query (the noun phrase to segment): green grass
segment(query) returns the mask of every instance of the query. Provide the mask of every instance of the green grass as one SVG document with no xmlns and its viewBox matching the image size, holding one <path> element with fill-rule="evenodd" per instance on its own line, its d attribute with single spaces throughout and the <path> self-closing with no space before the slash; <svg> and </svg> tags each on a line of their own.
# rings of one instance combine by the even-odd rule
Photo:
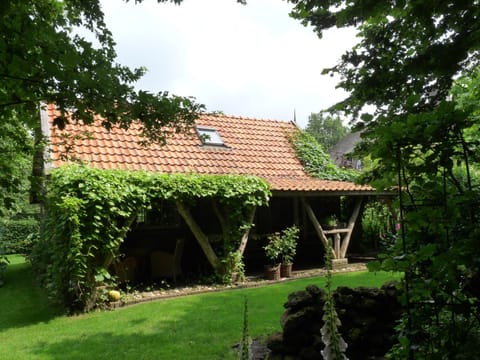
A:
<svg viewBox="0 0 480 360">
<path fill-rule="evenodd" d="M 7 283 L 0 291 L 0 304 L 2 311 L 0 318 L 0 359 L 236 359 L 236 354 L 231 347 L 240 341 L 242 335 L 244 298 L 248 297 L 249 309 L 249 332 L 252 337 L 263 336 L 280 330 L 280 319 L 287 296 L 291 292 L 304 289 L 309 284 L 324 285 L 324 278 L 300 279 L 262 287 L 218 292 L 157 301 L 123 308 L 113 311 L 98 312 L 72 317 L 57 315 L 48 307 L 43 291 L 33 285 L 28 265 L 19 257 L 11 257 L 7 275 Z M 361 272 L 334 276 L 334 286 L 378 286 L 395 277 L 391 274 Z"/>
</svg>

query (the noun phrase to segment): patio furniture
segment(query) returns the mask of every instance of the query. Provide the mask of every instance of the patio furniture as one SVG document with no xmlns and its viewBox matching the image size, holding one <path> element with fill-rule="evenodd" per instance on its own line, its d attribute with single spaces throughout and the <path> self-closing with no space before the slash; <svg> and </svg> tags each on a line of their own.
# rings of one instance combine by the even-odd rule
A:
<svg viewBox="0 0 480 360">
<path fill-rule="evenodd" d="M 174 253 L 171 253 L 163 251 L 155 251 L 150 254 L 150 265 L 151 277 L 152 279 L 167 278 L 173 278 L 174 282 L 176 282 L 178 276 L 182 275 L 181 261 L 184 245 L 184 239 L 177 239 L 176 242 Z"/>
</svg>

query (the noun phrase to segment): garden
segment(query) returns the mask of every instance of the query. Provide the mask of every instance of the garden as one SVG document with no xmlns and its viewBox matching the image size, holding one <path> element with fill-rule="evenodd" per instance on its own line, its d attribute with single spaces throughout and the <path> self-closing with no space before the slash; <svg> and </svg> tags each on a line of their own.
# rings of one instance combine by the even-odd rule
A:
<svg viewBox="0 0 480 360">
<path fill-rule="evenodd" d="M 267 286 L 232 289 L 149 302 L 110 311 L 94 311 L 83 315 L 69 316 L 52 308 L 43 289 L 35 285 L 29 263 L 20 255 L 8 255 L 9 265 L 5 276 L 6 283 L 0 290 L 0 306 L 4 309 L 0 321 L 0 358 L 11 359 L 116 359 L 238 359 L 238 345 L 241 341 L 244 330 L 244 303 L 248 299 L 248 333 L 251 338 L 262 340 L 268 335 L 280 330 L 280 318 L 284 310 L 283 306 L 289 294 L 302 289 L 311 284 L 323 287 L 326 281 L 325 275 L 274 283 Z M 333 276 L 333 287 L 344 286 L 355 287 L 364 286 L 379 287 L 387 281 L 399 277 L 389 272 L 353 272 Z"/>
</svg>

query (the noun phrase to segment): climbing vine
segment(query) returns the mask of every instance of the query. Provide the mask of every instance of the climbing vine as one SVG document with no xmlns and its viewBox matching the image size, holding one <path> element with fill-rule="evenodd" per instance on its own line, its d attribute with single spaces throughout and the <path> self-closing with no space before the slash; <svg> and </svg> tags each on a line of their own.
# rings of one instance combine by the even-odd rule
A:
<svg viewBox="0 0 480 360">
<path fill-rule="evenodd" d="M 354 181 L 358 175 L 355 171 L 352 170 L 342 169 L 336 166 L 329 155 L 325 152 L 323 148 L 315 139 L 312 135 L 304 131 L 297 131 L 291 136 L 290 140 L 294 147 L 298 157 L 300 160 L 306 172 L 317 178 L 325 180 L 331 180 Z"/>
<path fill-rule="evenodd" d="M 33 264 L 42 282 L 55 302 L 73 311 L 88 310 L 95 305 L 97 287 L 108 283 L 110 279 L 108 268 L 118 255 L 120 245 L 124 240 L 128 230 L 141 209 L 148 208 L 154 199 L 174 200 L 186 205 L 194 205 L 196 201 L 202 198 L 212 198 L 229 207 L 233 214 L 239 214 L 245 208 L 264 205 L 268 202 L 270 194 L 268 185 L 261 179 L 250 176 L 185 174 L 162 174 L 139 171 L 101 170 L 79 165 L 72 165 L 57 169 L 52 172 L 48 186 L 45 226 L 41 238 L 32 255 Z"/>
</svg>

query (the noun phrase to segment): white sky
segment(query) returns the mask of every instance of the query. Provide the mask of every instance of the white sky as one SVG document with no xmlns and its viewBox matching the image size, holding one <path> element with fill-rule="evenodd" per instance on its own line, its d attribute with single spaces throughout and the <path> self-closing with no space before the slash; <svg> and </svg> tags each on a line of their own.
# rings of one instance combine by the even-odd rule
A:
<svg viewBox="0 0 480 360">
<path fill-rule="evenodd" d="M 345 50 L 351 47 L 356 41 L 352 30 L 336 30 L 327 34 L 320 40 L 311 28 L 307 28 L 288 16 L 292 5 L 280 0 L 248 0 L 248 6 L 237 4 L 236 0 L 185 0 L 180 7 L 170 4 L 158 4 L 156 0 L 146 0 L 141 4 L 135 5 L 133 0 L 128 3 L 118 0 L 101 0 L 107 23 L 117 43 L 118 63 L 132 67 L 146 66 L 149 71 L 138 84 L 138 88 L 155 92 L 164 91 L 183 96 L 194 96 L 198 102 L 205 104 L 208 111 L 221 111 L 226 114 L 267 119 L 292 120 L 295 108 L 297 121 L 304 128 L 310 114 L 321 110 L 344 98 L 344 92 L 335 89 L 336 79 L 321 75 L 321 69 L 335 64 Z"/>
</svg>

